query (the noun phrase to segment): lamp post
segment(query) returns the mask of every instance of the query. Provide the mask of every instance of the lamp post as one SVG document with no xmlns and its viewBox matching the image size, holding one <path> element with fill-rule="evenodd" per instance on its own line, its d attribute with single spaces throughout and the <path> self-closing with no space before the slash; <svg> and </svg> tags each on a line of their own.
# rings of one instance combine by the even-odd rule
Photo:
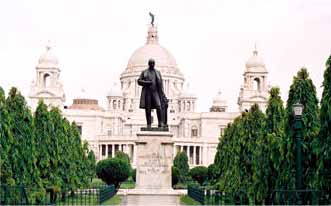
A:
<svg viewBox="0 0 331 206">
<path fill-rule="evenodd" d="M 295 157 L 296 161 L 296 190 L 301 190 L 303 185 L 302 182 L 302 127 L 303 129 L 302 115 L 304 107 L 302 104 L 298 103 L 294 104 L 293 105 L 294 123 L 295 135 L 295 139 L 296 153 Z M 301 204 L 301 196 L 299 191 L 298 198 L 298 204 Z"/>
</svg>

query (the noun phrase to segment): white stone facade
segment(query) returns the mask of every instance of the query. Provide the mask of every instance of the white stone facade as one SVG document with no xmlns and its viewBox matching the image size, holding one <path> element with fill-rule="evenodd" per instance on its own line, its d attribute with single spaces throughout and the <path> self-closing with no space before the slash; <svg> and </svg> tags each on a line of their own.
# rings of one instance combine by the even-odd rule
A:
<svg viewBox="0 0 331 206">
<path fill-rule="evenodd" d="M 136 166 L 137 148 L 135 144 L 137 140 L 136 134 L 146 123 L 144 110 L 139 108 L 139 103 L 141 88 L 136 82 L 142 70 L 147 69 L 147 63 L 149 58 L 155 59 L 157 69 L 161 71 L 165 93 L 169 100 L 168 117 L 168 123 L 170 131 L 173 135 L 172 139 L 174 143 L 174 155 L 179 151 L 185 151 L 188 156 L 190 166 L 202 165 L 207 166 L 213 162 L 219 138 L 228 124 L 238 116 L 240 112 L 227 112 L 227 102 L 222 99 L 220 91 L 215 97 L 209 112 L 195 112 L 196 96 L 190 91 L 188 86 L 184 87 L 185 80 L 176 63 L 175 59 L 170 52 L 160 45 L 158 41 L 158 35 L 156 26 L 149 25 L 146 44 L 134 52 L 130 59 L 126 68 L 120 76 L 120 85 L 115 84 L 106 97 L 108 101 L 106 109 L 101 108 L 96 100 L 84 97 L 75 99 L 72 105 L 62 110 L 68 121 L 75 121 L 81 130 L 82 138 L 88 141 L 90 148 L 94 150 L 97 160 L 105 159 L 109 156 L 114 156 L 116 151 L 120 150 L 126 152 L 130 157 L 134 167 Z M 247 63 L 244 75 L 245 83 L 241 89 L 238 103 L 242 111 L 255 102 L 265 107 L 269 89 L 266 85 L 267 75 L 263 62 L 254 51 L 254 55 Z M 58 79 L 60 71 L 57 65 L 57 60 L 54 56 L 48 59 L 50 66 L 46 66 L 48 72 L 54 75 L 52 87 L 46 87 L 40 77 L 44 78 L 42 71 L 45 71 L 37 65 L 37 81 L 33 84 L 30 97 L 31 101 L 31 107 L 35 109 L 36 101 L 40 98 L 47 98 L 38 91 L 53 93 L 54 99 L 47 99 L 47 103 L 54 106 L 62 106 L 64 101 L 64 93 Z M 259 81 L 257 92 L 252 89 L 251 81 Z M 157 120 L 155 110 L 152 114 L 154 120 Z M 153 121 L 153 126 L 157 126 L 157 121 Z"/>
</svg>

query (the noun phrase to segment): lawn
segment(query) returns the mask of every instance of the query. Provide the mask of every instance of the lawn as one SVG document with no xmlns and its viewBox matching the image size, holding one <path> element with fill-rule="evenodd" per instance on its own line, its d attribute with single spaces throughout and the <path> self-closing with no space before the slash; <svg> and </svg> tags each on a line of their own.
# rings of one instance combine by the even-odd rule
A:
<svg viewBox="0 0 331 206">
<path fill-rule="evenodd" d="M 180 203 L 184 205 L 201 205 L 200 203 L 191 198 L 187 195 L 183 195 L 185 196 L 181 196 L 180 199 Z"/>
<path fill-rule="evenodd" d="M 133 181 L 124 181 L 126 182 L 122 182 L 120 186 L 120 189 L 131 189 L 135 188 L 135 182 Z"/>
<path fill-rule="evenodd" d="M 102 205 L 119 205 L 121 202 L 121 197 L 117 195 L 114 196 L 110 199 L 102 203 Z"/>
</svg>

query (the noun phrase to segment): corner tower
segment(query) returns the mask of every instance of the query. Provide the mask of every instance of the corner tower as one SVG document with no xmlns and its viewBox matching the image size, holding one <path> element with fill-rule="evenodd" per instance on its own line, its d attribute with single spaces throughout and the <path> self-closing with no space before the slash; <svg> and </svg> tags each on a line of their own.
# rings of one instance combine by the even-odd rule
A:
<svg viewBox="0 0 331 206">
<path fill-rule="evenodd" d="M 264 112 L 266 108 L 268 97 L 269 86 L 267 84 L 267 77 L 268 73 L 266 69 L 265 64 L 262 58 L 258 54 L 257 48 L 255 48 L 252 55 L 246 63 L 246 69 L 243 75 L 244 77 L 244 84 L 241 88 L 238 100 L 239 109 L 242 113 L 242 111 L 249 110 L 251 106 L 255 103 L 259 105 L 260 109 Z"/>
<path fill-rule="evenodd" d="M 65 95 L 64 92 L 63 87 L 60 81 L 59 82 L 60 72 L 59 65 L 57 57 L 52 53 L 52 49 L 48 42 L 45 52 L 40 56 L 38 63 L 36 67 L 36 79 L 32 82 L 29 96 L 31 103 L 30 105 L 33 111 L 36 109 L 39 99 L 43 99 L 44 103 L 49 106 L 59 107 L 62 110 L 65 99 Z"/>
</svg>

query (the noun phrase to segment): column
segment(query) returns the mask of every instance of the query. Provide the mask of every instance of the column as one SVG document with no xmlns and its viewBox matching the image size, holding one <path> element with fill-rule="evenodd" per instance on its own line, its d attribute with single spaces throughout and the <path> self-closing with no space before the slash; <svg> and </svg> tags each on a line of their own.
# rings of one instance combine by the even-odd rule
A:
<svg viewBox="0 0 331 206">
<path fill-rule="evenodd" d="M 106 144 L 106 148 L 105 155 L 107 159 L 108 157 L 108 144 Z"/>
<path fill-rule="evenodd" d="M 129 148 L 128 144 L 125 144 L 125 153 L 128 154 L 129 154 L 129 149 L 127 148 Z"/>
<path fill-rule="evenodd" d="M 174 145 L 173 148 L 173 159 L 172 157 L 173 161 L 177 153 L 176 150 L 177 145 Z"/>
<path fill-rule="evenodd" d="M 186 146 L 187 150 L 186 151 L 189 163 L 190 161 L 190 146 Z"/>
<path fill-rule="evenodd" d="M 115 146 L 116 145 L 112 144 L 112 157 L 115 157 Z"/>
<path fill-rule="evenodd" d="M 133 164 L 136 165 L 138 164 L 136 164 L 136 160 L 137 150 L 136 152 L 137 148 L 136 150 L 136 146 L 137 145 L 133 144 Z"/>
<path fill-rule="evenodd" d="M 196 165 L 196 146 L 193 146 L 193 165 Z"/>
<path fill-rule="evenodd" d="M 99 145 L 99 161 L 102 160 L 102 145 Z"/>
<path fill-rule="evenodd" d="M 182 153 L 183 149 L 183 145 L 180 145 L 180 150 Z"/>
<path fill-rule="evenodd" d="M 205 142 L 203 146 L 203 164 L 207 164 L 207 158 L 208 146 Z"/>
</svg>

